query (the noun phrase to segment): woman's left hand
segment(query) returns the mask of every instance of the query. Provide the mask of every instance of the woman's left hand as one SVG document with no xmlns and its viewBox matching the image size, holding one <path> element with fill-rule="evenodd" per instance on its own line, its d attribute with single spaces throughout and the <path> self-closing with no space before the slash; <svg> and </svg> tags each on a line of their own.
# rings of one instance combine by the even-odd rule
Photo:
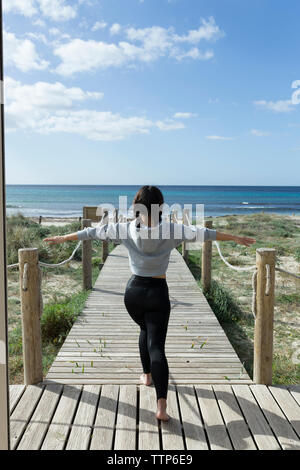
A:
<svg viewBox="0 0 300 470">
<path fill-rule="evenodd" d="M 254 238 L 246 237 L 235 236 L 234 239 L 234 241 L 238 244 L 244 245 L 245 246 L 249 246 L 257 241 Z"/>
<path fill-rule="evenodd" d="M 53 237 L 46 238 L 42 241 L 48 242 L 51 245 L 55 244 L 64 243 L 66 241 L 64 236 L 55 236 Z"/>
</svg>

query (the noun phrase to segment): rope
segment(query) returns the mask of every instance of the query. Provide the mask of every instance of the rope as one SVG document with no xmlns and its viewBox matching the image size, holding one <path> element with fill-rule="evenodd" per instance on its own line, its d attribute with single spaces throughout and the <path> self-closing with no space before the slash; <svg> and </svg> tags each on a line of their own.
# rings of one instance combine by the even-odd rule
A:
<svg viewBox="0 0 300 470">
<path fill-rule="evenodd" d="M 232 269 L 239 271 L 249 271 L 255 269 L 256 269 L 256 265 L 244 267 L 239 267 L 231 265 L 224 257 L 221 252 L 218 242 L 214 240 L 214 244 L 216 245 L 218 252 L 221 258 L 226 265 Z"/>
<path fill-rule="evenodd" d="M 27 291 L 28 287 L 28 263 L 25 263 L 24 266 L 23 271 L 22 288 L 23 291 Z"/>
<path fill-rule="evenodd" d="M 19 263 L 15 263 L 15 264 L 8 265 L 7 268 L 7 269 L 11 269 L 14 268 L 19 267 Z"/>
<path fill-rule="evenodd" d="M 291 276 L 297 279 L 300 279 L 300 275 L 298 275 L 294 273 L 290 272 L 278 267 L 275 267 L 275 270 Z"/>
<path fill-rule="evenodd" d="M 268 296 L 270 292 L 270 286 L 271 282 L 270 277 L 270 265 L 268 264 L 265 265 L 266 271 L 266 282 L 265 295 Z"/>
<path fill-rule="evenodd" d="M 251 308 L 254 318 L 256 318 L 257 308 L 256 297 L 257 299 L 257 271 L 256 269 L 253 273 L 252 278 L 252 290 L 253 288 L 252 297 L 252 304 Z"/>
<path fill-rule="evenodd" d="M 48 267 L 50 268 L 54 268 L 62 266 L 66 264 L 71 261 L 74 257 L 76 252 L 81 244 L 81 241 L 79 241 L 74 250 L 69 258 L 61 262 L 56 264 L 52 264 L 41 262 L 39 262 L 40 266 Z"/>
</svg>

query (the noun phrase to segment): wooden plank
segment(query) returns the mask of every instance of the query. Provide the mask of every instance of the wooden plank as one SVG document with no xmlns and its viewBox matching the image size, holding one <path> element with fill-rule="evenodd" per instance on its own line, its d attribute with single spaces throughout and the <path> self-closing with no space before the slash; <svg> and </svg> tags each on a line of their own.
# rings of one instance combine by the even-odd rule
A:
<svg viewBox="0 0 300 470">
<path fill-rule="evenodd" d="M 176 389 L 175 385 L 169 384 L 167 398 L 167 412 L 170 417 L 169 422 L 161 421 L 162 443 L 163 450 L 184 450 L 184 443 L 179 411 L 176 394 Z"/>
<path fill-rule="evenodd" d="M 284 450 L 300 450 L 300 441 L 289 422 L 286 419 L 282 411 L 274 399 L 267 386 L 261 385 L 254 385 L 250 387 L 259 405 L 262 410 L 275 434 L 277 439 Z"/>
<path fill-rule="evenodd" d="M 289 388 L 290 392 L 299 405 L 300 405 L 300 385 L 290 385 Z"/>
<path fill-rule="evenodd" d="M 154 387 L 146 386 L 140 386 L 139 418 L 138 446 L 138 450 L 159 450 L 160 447 L 159 442 L 159 432 L 158 421 L 155 416 L 156 409 L 156 395 Z"/>
<path fill-rule="evenodd" d="M 136 434 L 137 430 L 136 421 L 137 399 L 137 390 L 135 385 L 121 385 L 119 398 L 117 419 L 115 441 L 114 446 L 114 450 L 136 450 Z"/>
<path fill-rule="evenodd" d="M 10 425 L 10 433 L 11 449 L 15 449 L 32 415 L 43 392 L 44 387 L 39 385 L 28 385 L 13 412 L 11 416 Z"/>
<path fill-rule="evenodd" d="M 255 450 L 257 449 L 248 427 L 245 421 L 236 399 L 233 393 L 231 386 L 227 385 L 214 385 L 213 387 L 218 403 L 221 412 L 234 449 L 237 450 Z"/>
<path fill-rule="evenodd" d="M 9 389 L 10 409 L 10 415 L 14 410 L 14 409 L 25 390 L 25 385 L 22 385 L 16 384 L 14 385 L 10 385 Z"/>
<path fill-rule="evenodd" d="M 59 402 L 61 392 L 64 387 L 60 384 L 50 384 L 45 387 L 42 396 L 28 425 L 18 446 L 18 450 L 39 450 L 58 402 Z"/>
<path fill-rule="evenodd" d="M 63 388 L 63 393 L 45 438 L 41 450 L 64 450 L 65 445 L 78 403 L 81 392 L 82 386 L 80 385 L 68 386 L 68 385 Z"/>
<path fill-rule="evenodd" d="M 207 386 L 195 387 L 199 405 L 203 418 L 205 429 L 208 437 L 210 449 L 213 450 L 231 450 L 232 446 L 230 442 L 223 419 L 221 414 L 213 391 L 212 386 L 208 385 Z"/>
<path fill-rule="evenodd" d="M 278 450 L 280 447 L 266 419 L 251 392 L 250 388 L 239 385 L 233 385 L 233 390 L 238 402 L 258 448 L 261 450 Z"/>
<path fill-rule="evenodd" d="M 100 401 L 97 409 L 95 422 L 91 440 L 90 450 L 112 450 L 115 420 L 118 401 L 119 387 L 120 386 L 108 384 L 102 386 L 101 391 Z"/>
<path fill-rule="evenodd" d="M 194 387 L 190 386 L 178 385 L 177 387 L 180 411 L 181 412 L 182 422 L 185 438 L 186 446 L 187 450 L 208 450 L 208 444 L 206 438 L 202 421 L 198 407 L 197 399 L 196 399 Z"/>
<path fill-rule="evenodd" d="M 269 389 L 272 394 L 281 408 L 287 418 L 300 438 L 300 407 L 299 405 L 290 392 L 287 387 L 283 386 L 269 386 Z"/>
<path fill-rule="evenodd" d="M 82 392 L 79 404 L 68 440 L 66 450 L 86 450 L 88 447 L 93 426 L 96 409 L 99 397 L 100 389 L 100 385 L 85 385 Z"/>
</svg>

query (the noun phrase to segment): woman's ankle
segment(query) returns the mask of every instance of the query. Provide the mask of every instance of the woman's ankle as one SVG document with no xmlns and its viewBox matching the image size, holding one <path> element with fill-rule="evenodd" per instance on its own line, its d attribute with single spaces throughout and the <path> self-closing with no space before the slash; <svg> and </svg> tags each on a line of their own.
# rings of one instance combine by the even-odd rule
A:
<svg viewBox="0 0 300 470">
<path fill-rule="evenodd" d="M 166 408 L 167 404 L 167 402 L 166 398 L 159 398 L 157 401 L 157 406 L 160 408 Z"/>
</svg>

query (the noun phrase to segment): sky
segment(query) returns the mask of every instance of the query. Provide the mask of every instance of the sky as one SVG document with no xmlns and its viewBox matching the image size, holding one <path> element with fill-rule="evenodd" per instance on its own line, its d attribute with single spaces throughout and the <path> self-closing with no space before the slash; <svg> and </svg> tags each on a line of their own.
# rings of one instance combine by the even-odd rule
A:
<svg viewBox="0 0 300 470">
<path fill-rule="evenodd" d="M 299 26 L 300 4 L 299 0 L 162 0 L 3 0 L 4 18 L 4 84 L 6 159 L 6 180 L 8 184 L 125 184 L 204 185 L 300 185 L 300 65 L 299 56 L 300 30 Z"/>
</svg>

